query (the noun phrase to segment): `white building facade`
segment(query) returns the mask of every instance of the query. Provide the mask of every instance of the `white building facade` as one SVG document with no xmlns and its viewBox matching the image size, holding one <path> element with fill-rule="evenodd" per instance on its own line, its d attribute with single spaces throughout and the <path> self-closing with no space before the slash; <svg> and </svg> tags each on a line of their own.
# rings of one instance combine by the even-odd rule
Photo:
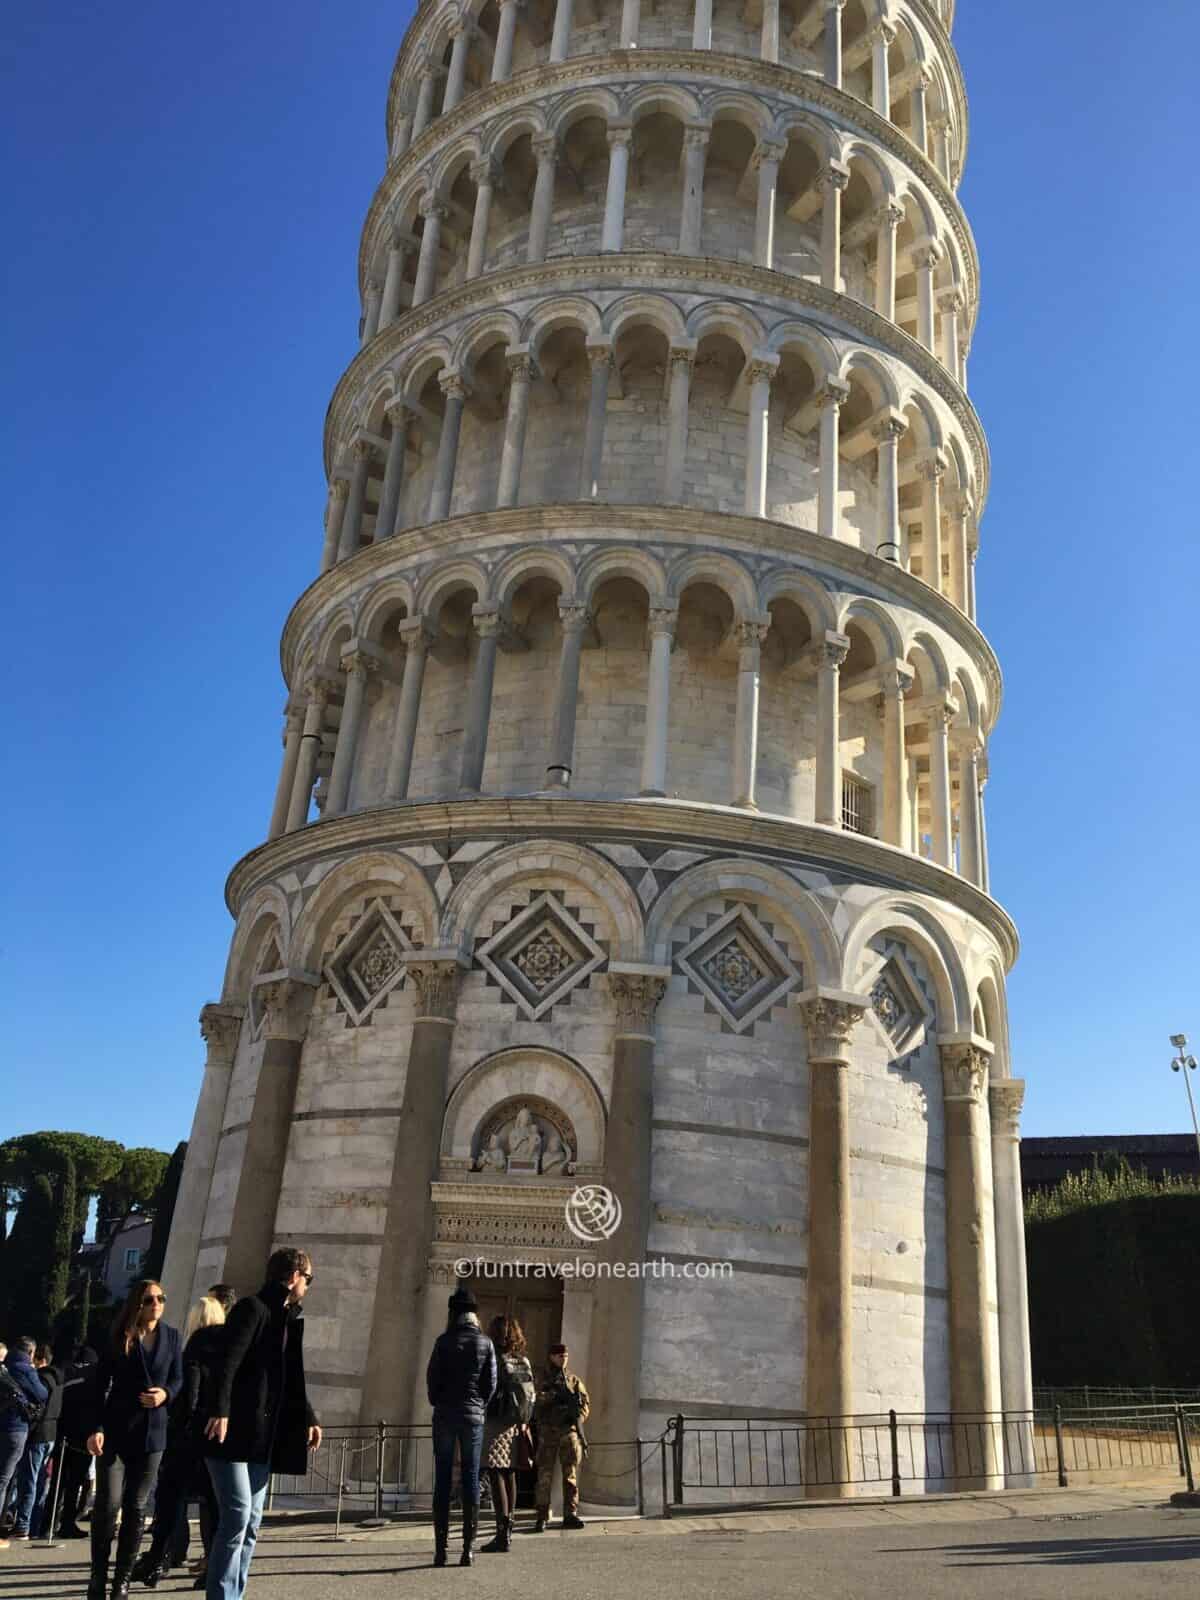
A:
<svg viewBox="0 0 1200 1600">
<path fill-rule="evenodd" d="M 424 1419 L 423 1365 L 462 1257 L 495 1264 L 475 1285 L 486 1310 L 515 1310 L 542 1346 L 561 1332 L 593 1393 L 595 1443 L 660 1434 L 665 1418 L 1014 1411 L 1031 1404 L 1017 1136 L 1023 1085 L 1011 1075 L 1004 999 L 1016 931 L 989 891 L 983 793 L 1001 673 L 975 618 L 975 561 L 990 464 L 965 380 L 979 287 L 974 243 L 955 191 L 966 148 L 966 105 L 946 0 L 657 1 L 425 1 L 403 42 L 388 95 L 388 163 L 360 243 L 361 345 L 332 395 L 324 441 L 330 487 L 318 573 L 286 620 L 281 655 L 287 690 L 281 771 L 266 842 L 235 866 L 226 890 L 236 929 L 221 999 L 201 1014 L 208 1056 L 165 1273 L 172 1298 L 221 1278 L 251 1290 L 272 1244 L 302 1243 L 318 1263 L 305 1350 L 323 1420 Z M 619 1232 L 593 1250 L 566 1228 L 563 1201 L 580 1182 L 606 1183 L 624 1207 Z M 553 1277 L 549 1268 L 651 1256 L 678 1269 L 673 1278 Z M 734 1283 L 693 1269 L 730 1260 Z"/>
</svg>

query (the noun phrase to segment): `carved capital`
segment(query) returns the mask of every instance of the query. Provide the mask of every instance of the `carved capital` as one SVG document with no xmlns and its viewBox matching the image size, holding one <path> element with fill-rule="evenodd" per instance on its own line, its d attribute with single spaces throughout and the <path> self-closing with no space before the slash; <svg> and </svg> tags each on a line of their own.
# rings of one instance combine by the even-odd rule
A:
<svg viewBox="0 0 1200 1600">
<path fill-rule="evenodd" d="M 902 206 L 890 199 L 874 213 L 873 219 L 879 227 L 892 229 L 893 233 L 904 219 L 905 214 Z"/>
<path fill-rule="evenodd" d="M 898 441 L 907 431 L 908 423 L 902 414 L 894 411 L 889 411 L 877 419 L 872 426 L 873 437 L 882 445 L 894 440 Z"/>
<path fill-rule="evenodd" d="M 199 1018 L 201 1035 L 207 1047 L 209 1065 L 227 1065 L 231 1063 L 237 1047 L 241 1025 L 245 1012 L 244 1006 L 227 1004 L 208 1003 L 202 1007 Z"/>
<path fill-rule="evenodd" d="M 427 952 L 418 951 L 406 959 L 405 968 L 407 977 L 415 986 L 417 993 L 417 1020 L 428 1019 L 446 1022 L 453 1022 L 463 964 L 462 957 L 455 951 Z"/>
<path fill-rule="evenodd" d="M 849 653 L 851 642 L 847 636 L 827 631 L 817 647 L 818 666 L 840 670 Z"/>
<path fill-rule="evenodd" d="M 967 1102 L 981 1104 L 987 1084 L 992 1049 L 985 1041 L 973 1039 L 959 1042 L 939 1041 L 943 1079 L 944 1099 L 948 1102 Z"/>
<path fill-rule="evenodd" d="M 870 998 L 856 994 L 817 988 L 803 992 L 796 999 L 796 1005 L 803 1020 L 808 1039 L 808 1064 L 821 1063 L 844 1065 L 848 1062 L 852 1036 L 855 1028 L 870 1006 Z"/>
<path fill-rule="evenodd" d="M 498 611 L 482 611 L 474 614 L 472 620 L 475 631 L 481 640 L 498 638 L 504 630 L 505 625 L 504 620 Z"/>
<path fill-rule="evenodd" d="M 759 170 L 764 164 L 771 163 L 779 164 L 786 156 L 787 146 L 785 141 L 761 139 L 752 153 L 751 164 L 755 170 Z"/>
<path fill-rule="evenodd" d="M 896 26 L 880 20 L 869 32 L 868 36 L 872 44 L 876 46 L 882 45 L 889 48 L 895 41 L 897 34 Z"/>
<path fill-rule="evenodd" d="M 608 126 L 606 136 L 610 148 L 621 146 L 628 148 L 632 141 L 633 135 L 632 125 L 616 123 Z"/>
<path fill-rule="evenodd" d="M 351 447 L 351 452 L 356 462 L 365 462 L 371 460 L 375 452 L 375 447 L 372 441 L 360 437 L 354 441 Z"/>
<path fill-rule="evenodd" d="M 671 346 L 668 351 L 668 365 L 672 370 L 677 365 L 684 366 L 690 374 L 694 366 L 696 353 L 695 346 Z"/>
<path fill-rule="evenodd" d="M 965 299 L 961 291 L 956 286 L 940 291 L 937 298 L 939 308 L 944 314 L 957 315 L 961 314 L 965 308 Z"/>
<path fill-rule="evenodd" d="M 532 357 L 527 350 L 514 353 L 509 353 L 506 358 L 506 364 L 511 377 L 514 382 L 530 382 L 536 374 L 536 367 Z"/>
<path fill-rule="evenodd" d="M 614 351 L 611 343 L 588 343 L 585 347 L 586 356 L 593 370 L 600 368 L 611 368 L 614 358 Z"/>
<path fill-rule="evenodd" d="M 1014 1140 L 1020 1140 L 1020 1119 L 1026 1088 L 1024 1080 L 1016 1079 L 993 1080 L 989 1085 L 988 1095 L 993 1135 L 1000 1134 Z"/>
<path fill-rule="evenodd" d="M 558 140 L 556 135 L 548 133 L 535 135 L 531 140 L 531 148 L 539 164 L 557 159 L 558 147 Z"/>
<path fill-rule="evenodd" d="M 745 369 L 747 381 L 752 385 L 763 380 L 769 384 L 773 379 L 778 369 L 778 358 L 770 359 L 763 357 L 749 359 Z"/>
<path fill-rule="evenodd" d="M 301 1042 L 305 1036 L 316 989 L 312 980 L 295 977 L 283 977 L 266 981 L 255 986 L 255 1001 L 263 1022 L 263 1033 L 266 1038 Z"/>
<path fill-rule="evenodd" d="M 559 604 L 559 612 L 563 633 L 582 633 L 589 627 L 592 621 L 591 615 L 586 606 L 582 604 Z"/>
<path fill-rule="evenodd" d="M 880 674 L 881 688 L 885 696 L 900 697 L 906 694 L 912 687 L 915 677 L 914 671 L 903 663 L 893 662 L 884 667 Z"/>
<path fill-rule="evenodd" d="M 931 452 L 917 461 L 915 468 L 917 474 L 922 480 L 940 484 L 945 478 L 948 468 L 947 458 L 939 452 Z"/>
<path fill-rule="evenodd" d="M 920 270 L 932 270 L 942 258 L 942 251 L 936 243 L 928 243 L 914 250 L 912 254 L 914 265 Z"/>
<path fill-rule="evenodd" d="M 394 431 L 407 425 L 409 408 L 407 401 L 401 397 L 388 402 L 385 408 L 385 414 Z"/>
<path fill-rule="evenodd" d="M 348 676 L 366 677 L 379 671 L 380 663 L 376 656 L 363 649 L 358 649 L 345 654 L 341 659 L 341 664 Z"/>
<path fill-rule="evenodd" d="M 334 503 L 344 503 L 348 495 L 349 489 L 349 481 L 345 478 L 335 478 L 330 485 L 330 493 Z"/>
<path fill-rule="evenodd" d="M 421 216 L 427 219 L 435 217 L 440 221 L 447 216 L 447 206 L 435 194 L 427 194 L 420 201 L 419 209 Z"/>
<path fill-rule="evenodd" d="M 752 651 L 755 664 L 761 647 L 765 641 L 770 627 L 770 618 L 765 621 L 758 619 L 739 619 L 734 623 L 733 632 L 740 653 Z"/>
<path fill-rule="evenodd" d="M 708 127 L 690 126 L 685 129 L 683 139 L 683 147 L 685 151 L 705 150 L 708 146 L 711 131 Z"/>
<path fill-rule="evenodd" d="M 490 156 L 485 156 L 470 163 L 470 177 L 477 187 L 493 187 L 497 180 L 499 169 L 495 159 Z"/>
<path fill-rule="evenodd" d="M 819 410 L 831 409 L 838 410 L 850 397 L 850 386 L 841 380 L 829 379 L 814 396 L 814 402 Z"/>
<path fill-rule="evenodd" d="M 463 373 L 444 368 L 438 375 L 438 382 L 444 396 L 449 400 L 466 401 L 467 389 Z"/>
<path fill-rule="evenodd" d="M 678 616 L 678 608 L 673 606 L 669 607 L 651 605 L 648 612 L 648 628 L 651 636 L 673 638 Z"/>
<path fill-rule="evenodd" d="M 831 166 L 821 170 L 818 174 L 816 180 L 816 188 L 822 195 L 831 191 L 845 191 L 849 183 L 850 175 L 847 169 L 837 166 Z"/>
<path fill-rule="evenodd" d="M 669 969 L 628 965 L 623 967 L 613 964 L 607 975 L 609 992 L 614 1004 L 618 1033 L 629 1032 L 645 1034 L 652 1031 L 657 1007 L 666 989 L 669 978 Z"/>
</svg>

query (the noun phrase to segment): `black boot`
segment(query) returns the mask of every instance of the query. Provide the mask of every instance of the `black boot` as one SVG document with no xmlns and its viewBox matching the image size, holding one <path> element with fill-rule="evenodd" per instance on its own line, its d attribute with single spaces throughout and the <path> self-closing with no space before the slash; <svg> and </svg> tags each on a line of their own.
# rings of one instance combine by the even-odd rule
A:
<svg viewBox="0 0 1200 1600">
<path fill-rule="evenodd" d="M 509 1520 L 502 1516 L 498 1515 L 495 1520 L 496 1531 L 494 1537 L 486 1544 L 480 1547 L 483 1553 L 494 1553 L 503 1552 L 508 1549 L 508 1534 L 511 1524 Z"/>
<path fill-rule="evenodd" d="M 445 1567 L 447 1563 L 447 1551 L 449 1528 L 449 1520 L 448 1513 L 442 1514 L 435 1513 L 434 1522 L 435 1544 L 435 1551 L 433 1565 L 437 1567 Z"/>
<path fill-rule="evenodd" d="M 478 1507 L 473 1505 L 465 1504 L 463 1508 L 462 1537 L 463 1541 L 459 1566 L 469 1567 L 473 1564 L 473 1547 L 478 1517 Z"/>
<path fill-rule="evenodd" d="M 165 1553 L 152 1542 L 151 1546 L 138 1557 L 132 1566 L 130 1577 L 133 1582 L 141 1582 L 152 1588 L 156 1586 L 160 1579 L 169 1569 Z"/>
<path fill-rule="evenodd" d="M 536 1511 L 535 1525 L 533 1531 L 536 1533 L 541 1533 L 545 1531 L 549 1518 L 549 1509 L 538 1507 Z"/>
<path fill-rule="evenodd" d="M 514 1519 L 510 1516 L 505 1519 L 503 1534 L 503 1553 L 509 1553 L 511 1549 L 511 1540 L 514 1524 Z"/>
<path fill-rule="evenodd" d="M 143 1533 L 142 1517 L 123 1517 L 118 1534 L 111 1594 L 111 1600 L 128 1600 L 131 1579 Z"/>
</svg>

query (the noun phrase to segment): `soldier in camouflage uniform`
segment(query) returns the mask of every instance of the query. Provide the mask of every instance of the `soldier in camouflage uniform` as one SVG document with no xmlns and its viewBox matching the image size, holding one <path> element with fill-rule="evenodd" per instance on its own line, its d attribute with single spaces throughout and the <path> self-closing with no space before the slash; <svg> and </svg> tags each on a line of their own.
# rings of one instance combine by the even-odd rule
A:
<svg viewBox="0 0 1200 1600">
<path fill-rule="evenodd" d="M 582 1380 L 567 1369 L 567 1346 L 559 1344 L 550 1348 L 547 1367 L 539 1380 L 534 1415 L 538 1431 L 535 1532 L 544 1531 L 550 1516 L 550 1503 L 555 1464 L 560 1463 L 563 1483 L 563 1529 L 579 1529 L 585 1525 L 577 1512 L 579 1495 L 577 1470 L 587 1450 L 583 1427 L 590 1410 L 590 1400 Z"/>
</svg>

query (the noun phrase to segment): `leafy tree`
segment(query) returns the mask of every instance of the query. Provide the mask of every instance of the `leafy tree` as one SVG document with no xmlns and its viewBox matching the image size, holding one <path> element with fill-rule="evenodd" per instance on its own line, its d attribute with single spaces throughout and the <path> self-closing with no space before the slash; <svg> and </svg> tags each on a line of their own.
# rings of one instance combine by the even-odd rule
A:
<svg viewBox="0 0 1200 1600">
<path fill-rule="evenodd" d="M 168 1161 L 161 1183 L 152 1203 L 154 1221 L 145 1269 L 147 1276 L 161 1276 L 187 1150 L 187 1141 L 181 1141 Z"/>
<path fill-rule="evenodd" d="M 56 1210 L 54 1187 L 49 1176 L 39 1173 L 27 1186 L 10 1235 L 5 1246 L 3 1266 L 3 1331 L 9 1341 L 24 1334 L 37 1338 L 46 1337 L 53 1312 L 48 1308 L 58 1282 L 53 1253 Z"/>
<path fill-rule="evenodd" d="M 130 1218 L 136 1214 L 152 1214 L 155 1198 L 161 1188 L 170 1157 L 164 1152 L 144 1147 L 124 1150 L 119 1167 L 101 1187 L 99 1192 L 97 1237 L 103 1239 L 103 1250 L 96 1270 L 101 1277 L 106 1274 L 112 1250 Z"/>
</svg>

